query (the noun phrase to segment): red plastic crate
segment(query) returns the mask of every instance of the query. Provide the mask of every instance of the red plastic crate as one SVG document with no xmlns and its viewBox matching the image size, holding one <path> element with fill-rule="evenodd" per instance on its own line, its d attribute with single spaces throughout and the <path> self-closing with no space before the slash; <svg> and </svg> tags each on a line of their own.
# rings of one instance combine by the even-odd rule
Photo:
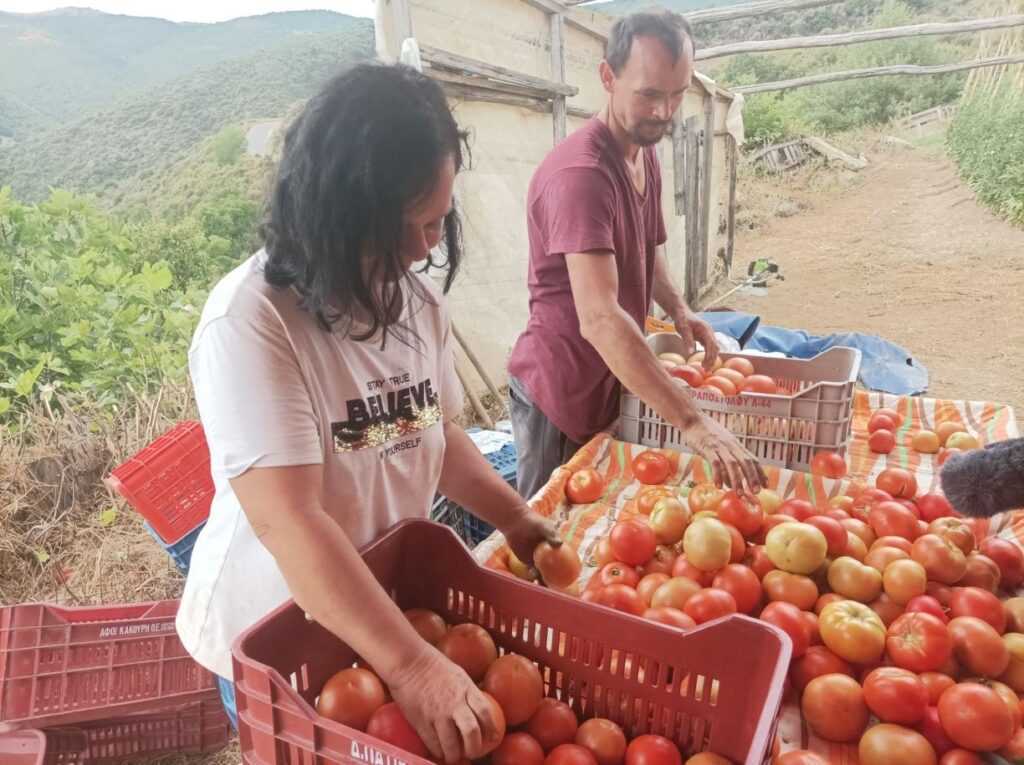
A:
<svg viewBox="0 0 1024 765">
<path fill-rule="evenodd" d="M 210 470 L 210 453 L 201 424 L 196 421 L 182 421 L 114 470 L 107 479 L 107 483 L 122 496 L 145 518 L 164 541 L 169 544 L 176 543 L 208 518 L 214 491 L 214 486 Z"/>
<path fill-rule="evenodd" d="M 4 765 L 90 765 L 86 755 L 87 741 L 85 733 L 76 729 L 50 731 L 26 730 L 0 735 L 0 762 Z"/>
<path fill-rule="evenodd" d="M 711 750 L 745 765 L 762 765 L 770 748 L 791 651 L 790 641 L 779 629 L 747 617 L 734 616 L 704 625 L 686 633 L 590 604 L 478 566 L 452 530 L 428 521 L 412 520 L 396 526 L 361 553 L 373 573 L 402 608 L 425 607 L 440 613 L 449 623 L 476 622 L 488 630 L 502 652 L 516 652 L 538 663 L 544 676 L 548 695 L 564 699 L 582 717 L 605 716 L 622 725 L 630 737 L 650 732 L 670 737 L 686 751 Z M 242 755 L 247 765 L 331 765 L 391 761 L 422 765 L 427 763 L 361 733 L 318 716 L 312 707 L 319 690 L 332 674 L 358 659 L 353 651 L 323 627 L 307 619 L 301 608 L 291 602 L 276 610 L 240 636 L 232 649 Z"/>
<path fill-rule="evenodd" d="M 174 621 L 179 601 L 166 601 L 136 605 L 68 608 L 44 604 L 24 604 L 0 609 L 0 732 L 22 727 L 53 727 L 156 710 L 205 698 L 216 691 L 215 678 L 187 654 L 176 632 Z"/>
<path fill-rule="evenodd" d="M 80 728 L 87 740 L 87 765 L 110 765 L 137 761 L 142 758 L 168 754 L 205 754 L 218 751 L 226 746 L 230 738 L 228 718 L 218 693 L 214 691 L 203 700 L 161 711 L 87 724 Z"/>
</svg>

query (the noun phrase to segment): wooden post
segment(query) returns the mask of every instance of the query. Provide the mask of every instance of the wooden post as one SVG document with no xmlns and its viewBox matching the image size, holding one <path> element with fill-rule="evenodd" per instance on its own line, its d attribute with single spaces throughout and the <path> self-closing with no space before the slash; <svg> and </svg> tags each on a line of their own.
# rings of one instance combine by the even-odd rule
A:
<svg viewBox="0 0 1024 765">
<path fill-rule="evenodd" d="M 700 281 L 698 276 L 699 224 L 699 121 L 697 117 L 690 117 L 685 122 L 685 126 L 682 132 L 684 139 L 684 157 L 683 161 L 685 197 L 685 219 L 686 259 L 685 270 L 686 276 L 684 296 L 689 305 L 695 306 L 699 293 Z"/>
<path fill-rule="evenodd" d="M 725 138 L 726 142 L 727 159 L 729 171 L 729 195 L 727 219 L 726 272 L 731 269 L 733 259 L 735 235 L 736 201 L 738 158 L 740 148 L 733 137 L 729 136 Z"/>
<path fill-rule="evenodd" d="M 455 360 L 455 365 L 456 373 L 465 392 L 471 403 L 484 425 L 489 430 L 494 430 L 494 424 L 482 402 L 470 384 L 469 378 L 460 359 L 456 355 Z"/>
<path fill-rule="evenodd" d="M 565 17 L 560 13 L 552 13 L 550 17 L 551 61 L 551 79 L 558 83 L 565 83 Z M 566 121 L 566 98 L 563 94 L 554 98 L 552 111 L 553 115 L 553 140 L 556 145 L 566 137 L 567 128 Z"/>
<path fill-rule="evenodd" d="M 672 144 L 673 152 L 673 170 L 675 215 L 680 216 L 686 216 L 686 201 L 687 197 L 685 156 L 686 128 L 680 109 L 673 118 Z"/>
<path fill-rule="evenodd" d="M 394 29 L 394 54 L 397 61 L 401 53 L 402 43 L 408 38 L 413 36 L 412 29 L 411 12 L 409 0 L 387 0 L 391 4 Z"/>
<path fill-rule="evenodd" d="M 716 97 L 712 92 L 705 92 L 704 119 L 702 132 L 703 150 L 701 162 L 700 219 L 701 228 L 699 257 L 700 277 L 699 287 L 703 287 L 708 277 L 708 253 L 712 223 L 712 216 L 718 212 L 711 207 L 714 148 L 715 107 Z"/>
</svg>

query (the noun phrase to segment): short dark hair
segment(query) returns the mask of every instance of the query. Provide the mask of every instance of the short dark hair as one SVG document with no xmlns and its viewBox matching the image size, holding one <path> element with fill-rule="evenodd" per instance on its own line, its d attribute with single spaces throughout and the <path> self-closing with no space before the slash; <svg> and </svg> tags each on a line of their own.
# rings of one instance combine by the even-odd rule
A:
<svg viewBox="0 0 1024 765">
<path fill-rule="evenodd" d="M 651 9 L 633 13 L 619 18 L 613 23 L 605 48 L 605 60 L 616 75 L 620 73 L 628 61 L 635 37 L 651 37 L 661 43 L 676 63 L 684 53 L 687 41 L 694 45 L 693 31 L 689 21 L 681 14 L 665 9 Z"/>
<path fill-rule="evenodd" d="M 401 304 L 403 283 L 419 295 L 422 291 L 406 271 L 401 250 L 404 213 L 433 190 L 444 161 L 452 157 L 457 172 L 463 167 L 466 132 L 460 131 L 439 84 L 408 66 L 366 62 L 344 69 L 311 97 L 285 134 L 284 149 L 261 231 L 267 255 L 265 280 L 274 287 L 294 287 L 301 296 L 301 307 L 314 315 L 324 330 L 338 329 L 359 341 L 403 329 L 394 309 Z M 444 220 L 442 241 L 447 263 L 428 258 L 424 267 L 447 265 L 444 291 L 449 289 L 457 273 L 462 253 L 460 220 L 455 208 Z M 366 331 L 354 332 L 353 320 L 357 315 L 369 323 Z M 373 263 L 365 269 L 366 253 L 372 253 Z"/>
</svg>

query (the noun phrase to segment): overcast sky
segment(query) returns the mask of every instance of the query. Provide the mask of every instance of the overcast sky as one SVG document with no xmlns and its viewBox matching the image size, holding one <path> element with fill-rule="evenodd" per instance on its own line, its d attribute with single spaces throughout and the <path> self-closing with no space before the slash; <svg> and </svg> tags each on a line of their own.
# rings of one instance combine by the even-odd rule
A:
<svg viewBox="0 0 1024 765">
<path fill-rule="evenodd" d="M 41 12 L 69 6 L 88 7 L 108 13 L 165 18 L 175 21 L 208 22 L 223 21 L 238 17 L 257 15 L 277 11 L 304 10 L 330 10 L 354 16 L 373 17 L 374 0 L 205 0 L 201 2 L 196 0 L 69 0 L 63 2 L 51 0 L 0 0 L 0 11 L 19 12 Z"/>
</svg>

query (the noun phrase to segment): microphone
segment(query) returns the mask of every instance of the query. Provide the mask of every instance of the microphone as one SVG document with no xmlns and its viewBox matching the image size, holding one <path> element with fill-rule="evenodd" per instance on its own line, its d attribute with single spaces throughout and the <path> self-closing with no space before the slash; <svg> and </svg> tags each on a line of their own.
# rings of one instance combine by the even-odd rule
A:
<svg viewBox="0 0 1024 765">
<path fill-rule="evenodd" d="M 940 475 L 942 490 L 952 507 L 962 515 L 977 518 L 986 518 L 1015 509 L 1024 508 L 1024 437 L 996 442 L 981 449 L 972 450 L 949 458 L 942 468 Z"/>
</svg>

